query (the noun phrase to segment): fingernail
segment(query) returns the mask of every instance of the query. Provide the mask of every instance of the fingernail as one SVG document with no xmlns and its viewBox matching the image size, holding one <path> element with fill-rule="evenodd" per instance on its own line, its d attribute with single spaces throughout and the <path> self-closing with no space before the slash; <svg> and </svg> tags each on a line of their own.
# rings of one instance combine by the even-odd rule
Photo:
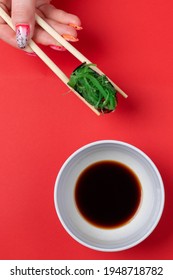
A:
<svg viewBox="0 0 173 280">
<path fill-rule="evenodd" d="M 33 52 L 25 52 L 27 55 L 35 57 L 38 56 Z"/>
<path fill-rule="evenodd" d="M 19 48 L 24 49 L 27 45 L 28 40 L 30 31 L 29 25 L 27 24 L 19 24 L 17 25 L 16 26 L 16 38 L 17 44 Z"/>
<path fill-rule="evenodd" d="M 57 51 L 66 51 L 66 48 L 62 46 L 58 45 L 49 45 L 50 48 Z"/>
<path fill-rule="evenodd" d="M 63 34 L 62 37 L 66 40 L 71 42 L 75 42 L 79 41 L 79 39 L 74 37 L 75 36 L 73 36 L 69 34 Z"/>
<path fill-rule="evenodd" d="M 82 27 L 72 23 L 71 23 L 68 25 L 76 29 L 77 30 L 82 30 L 83 28 Z"/>
</svg>

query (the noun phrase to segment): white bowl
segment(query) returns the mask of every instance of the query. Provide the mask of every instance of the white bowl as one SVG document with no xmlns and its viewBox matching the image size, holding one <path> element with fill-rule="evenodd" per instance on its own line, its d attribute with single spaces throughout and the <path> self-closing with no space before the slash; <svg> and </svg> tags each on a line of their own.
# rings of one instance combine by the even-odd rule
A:
<svg viewBox="0 0 173 280">
<path fill-rule="evenodd" d="M 138 244 L 148 237 L 157 225 L 161 217 L 164 206 L 164 188 L 161 176 L 155 165 L 147 155 L 137 148 L 127 143 L 111 140 L 103 140 L 88 144 L 79 149 L 70 156 L 65 162 L 61 168 L 59 173 L 56 179 L 54 193 L 54 201 L 57 214 L 66 231 L 78 242 L 90 248 L 101 251 L 118 251 L 130 248 Z M 139 211 L 130 222 L 121 227 L 112 229 L 103 229 L 95 226 L 86 221 L 80 214 L 75 204 L 74 191 L 77 179 L 83 170 L 91 164 L 103 160 L 112 160 L 120 162 L 131 168 L 135 172 L 139 179 L 142 187 L 142 200 Z"/>
</svg>

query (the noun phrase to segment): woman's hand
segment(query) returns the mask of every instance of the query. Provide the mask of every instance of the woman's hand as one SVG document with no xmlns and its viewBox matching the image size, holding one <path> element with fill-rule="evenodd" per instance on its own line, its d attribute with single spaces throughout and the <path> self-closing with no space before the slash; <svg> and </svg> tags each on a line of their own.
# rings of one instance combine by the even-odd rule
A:
<svg viewBox="0 0 173 280">
<path fill-rule="evenodd" d="M 78 41 L 77 36 L 77 30 L 82 29 L 80 19 L 76 16 L 55 8 L 54 6 L 49 3 L 52 1 L 46 0 L 0 0 L 0 7 L 4 9 L 12 18 L 13 23 L 16 28 L 16 33 L 5 23 L 0 16 L 0 39 L 15 47 L 19 47 L 21 49 L 25 49 L 28 43 L 29 39 L 33 38 L 33 40 L 37 43 L 52 47 L 53 48 L 59 50 L 64 50 L 64 47 L 63 47 L 45 31 L 35 23 L 35 12 L 39 15 L 61 35 L 67 40 L 72 42 Z"/>
</svg>

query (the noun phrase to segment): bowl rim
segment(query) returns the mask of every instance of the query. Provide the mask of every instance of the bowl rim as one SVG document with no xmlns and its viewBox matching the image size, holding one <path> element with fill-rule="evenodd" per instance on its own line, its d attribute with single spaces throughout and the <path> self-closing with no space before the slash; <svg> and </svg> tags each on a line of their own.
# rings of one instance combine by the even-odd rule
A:
<svg viewBox="0 0 173 280">
<path fill-rule="evenodd" d="M 75 240 L 79 243 L 89 248 L 97 251 L 108 252 L 115 252 L 129 249 L 137 245 L 147 238 L 153 231 L 156 227 L 159 222 L 162 215 L 164 209 L 165 199 L 165 195 L 164 184 L 160 173 L 157 167 L 150 157 L 140 149 L 133 145 L 123 141 L 115 140 L 97 140 L 84 145 L 79 148 L 72 153 L 64 162 L 59 170 L 59 171 L 56 178 L 54 186 L 54 204 L 56 212 L 57 215 L 62 225 L 68 234 Z M 60 212 L 57 200 L 57 195 L 58 183 L 61 176 L 69 162 L 84 150 L 97 145 L 102 145 L 105 144 L 114 144 L 128 147 L 129 149 L 133 150 L 138 153 L 147 160 L 154 170 L 155 174 L 156 174 L 158 179 L 161 192 L 160 207 L 160 208 L 157 214 L 157 218 L 155 221 L 146 233 L 135 241 L 128 245 L 116 248 L 104 248 L 97 246 L 96 246 L 89 244 L 82 240 L 69 229 L 62 217 Z"/>
</svg>

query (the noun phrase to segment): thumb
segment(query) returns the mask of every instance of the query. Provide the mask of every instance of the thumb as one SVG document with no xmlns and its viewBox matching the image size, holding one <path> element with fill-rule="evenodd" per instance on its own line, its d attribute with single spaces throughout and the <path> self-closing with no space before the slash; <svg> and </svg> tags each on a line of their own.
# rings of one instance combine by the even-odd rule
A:
<svg viewBox="0 0 173 280">
<path fill-rule="evenodd" d="M 27 46 L 29 39 L 33 36 L 35 23 L 35 4 L 36 0 L 12 0 L 12 19 L 13 23 L 16 28 L 16 38 L 17 44 L 19 48 L 23 49 Z"/>
</svg>

